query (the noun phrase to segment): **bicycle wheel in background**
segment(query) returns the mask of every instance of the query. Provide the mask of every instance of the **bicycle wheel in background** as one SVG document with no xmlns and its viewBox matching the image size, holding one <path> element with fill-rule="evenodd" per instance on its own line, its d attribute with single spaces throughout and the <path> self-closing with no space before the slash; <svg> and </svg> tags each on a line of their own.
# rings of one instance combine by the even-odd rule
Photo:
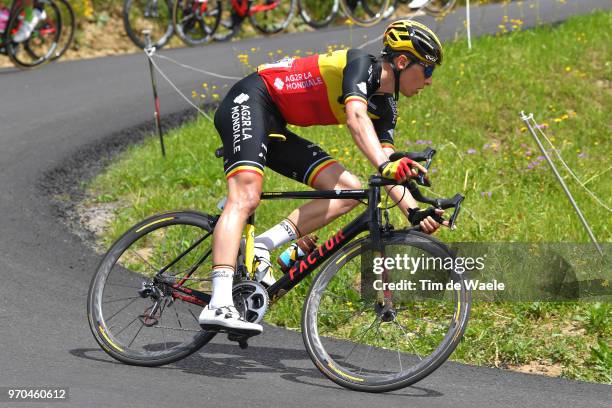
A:
<svg viewBox="0 0 612 408">
<path fill-rule="evenodd" d="M 249 18 L 252 24 L 256 29 L 265 34 L 274 34 L 282 31 L 287 27 L 294 17 L 297 5 L 297 0 L 254 0 L 251 6 Z"/>
<path fill-rule="evenodd" d="M 469 290 L 465 287 L 463 275 L 451 270 L 436 269 L 437 264 L 433 261 L 414 275 L 404 267 L 389 268 L 380 275 L 373 275 L 373 254 L 390 258 L 403 257 L 444 260 L 454 257 L 445 245 L 424 234 L 404 231 L 397 231 L 382 239 L 382 253 L 371 251 L 369 237 L 353 242 L 333 256 L 314 279 L 303 308 L 302 323 L 302 334 L 307 351 L 315 364 L 324 375 L 341 386 L 361 391 L 374 392 L 390 391 L 410 385 L 429 375 L 447 359 L 459 343 L 468 321 L 471 299 Z M 402 282 L 401 276 L 418 284 L 421 279 L 444 284 L 430 291 L 389 290 L 383 293 L 378 292 L 381 282 Z M 447 290 L 446 283 L 450 280 L 460 283 L 461 289 Z M 362 274 L 362 267 L 369 268 Z M 373 282 L 379 280 L 378 286 Z"/>
<path fill-rule="evenodd" d="M 244 21 L 245 17 L 240 16 L 233 6 L 232 0 L 220 0 L 226 2 L 222 7 L 222 13 L 220 22 L 213 36 L 213 40 L 221 42 L 228 41 L 238 34 Z"/>
<path fill-rule="evenodd" d="M 310 26 L 316 29 L 326 27 L 335 19 L 338 14 L 339 8 L 339 0 L 298 0 L 298 7 L 299 13 L 303 21 Z"/>
<path fill-rule="evenodd" d="M 13 63 L 20 68 L 31 68 L 42 64 L 49 61 L 57 48 L 61 34 L 62 26 L 62 21 L 60 11 L 56 4 L 50 0 L 38 0 L 37 6 L 44 10 L 45 18 L 37 24 L 28 39 L 21 43 L 17 43 L 12 40 L 13 36 L 17 33 L 26 16 L 26 11 L 23 4 L 19 5 L 11 17 L 7 26 L 6 47 L 6 52 Z"/>
<path fill-rule="evenodd" d="M 68 49 L 72 43 L 76 27 L 76 21 L 73 9 L 67 0 L 53 0 L 59 8 L 62 19 L 62 28 L 58 46 L 50 60 L 53 60 L 59 59 Z"/>
<path fill-rule="evenodd" d="M 435 17 L 440 17 L 444 16 L 449 13 L 453 9 L 456 4 L 456 0 L 430 0 L 422 9 L 428 14 Z"/>
<path fill-rule="evenodd" d="M 210 275 L 212 264 L 212 232 L 215 220 L 204 214 L 189 212 L 174 212 L 152 216 L 131 228 L 113 244 L 102 260 L 91 282 L 88 297 L 88 319 L 92 333 L 99 344 L 113 358 L 128 364 L 144 366 L 154 366 L 171 363 L 193 353 L 213 338 L 215 333 L 202 331 L 198 323 L 198 316 L 202 307 L 175 295 L 190 296 L 175 290 L 173 285 L 208 293 L 212 290 Z"/>
<path fill-rule="evenodd" d="M 178 0 L 174 2 L 173 17 L 173 23 L 174 31 L 185 44 L 192 46 L 200 45 L 212 41 L 215 32 L 220 22 L 222 11 L 222 0 Z"/>
<path fill-rule="evenodd" d="M 151 39 L 152 45 L 158 48 L 162 47 L 169 41 L 173 34 L 172 15 L 173 8 L 171 0 L 125 0 L 123 6 L 123 21 L 126 32 L 131 40 L 140 48 L 145 48 L 145 39 L 142 30 L 151 30 Z"/>
<path fill-rule="evenodd" d="M 385 14 L 391 4 L 390 0 L 340 0 L 341 7 L 346 16 L 357 25 L 365 27 L 369 27 L 374 25 L 381 21 L 385 16 Z"/>
</svg>

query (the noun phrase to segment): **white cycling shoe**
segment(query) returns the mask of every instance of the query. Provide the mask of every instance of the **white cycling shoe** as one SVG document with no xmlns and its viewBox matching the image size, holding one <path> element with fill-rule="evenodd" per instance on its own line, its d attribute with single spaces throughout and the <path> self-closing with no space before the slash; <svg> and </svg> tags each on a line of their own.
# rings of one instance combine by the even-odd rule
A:
<svg viewBox="0 0 612 408">
<path fill-rule="evenodd" d="M 202 311 L 198 320 L 200 325 L 204 330 L 217 331 L 225 331 L 234 334 L 249 336 L 254 336 L 263 333 L 263 327 L 259 324 L 249 322 L 243 319 L 235 307 L 232 305 L 218 308 L 210 308 L 207 305 Z"/>
<path fill-rule="evenodd" d="M 29 21 L 23 21 L 17 33 L 12 37 L 12 41 L 16 43 L 21 43 L 29 39 L 32 33 L 38 24 L 46 18 L 46 12 L 43 10 L 34 9 L 32 13 L 32 19 Z"/>
<path fill-rule="evenodd" d="M 429 4 L 430 0 L 412 0 L 408 5 L 409 8 L 414 9 L 418 9 L 424 7 L 428 2 Z"/>
</svg>

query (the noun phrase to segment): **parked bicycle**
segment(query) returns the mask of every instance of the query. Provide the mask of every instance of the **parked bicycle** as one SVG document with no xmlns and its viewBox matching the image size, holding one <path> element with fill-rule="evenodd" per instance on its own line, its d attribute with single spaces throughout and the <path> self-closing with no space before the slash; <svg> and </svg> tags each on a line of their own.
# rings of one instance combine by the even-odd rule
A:
<svg viewBox="0 0 612 408">
<path fill-rule="evenodd" d="M 410 9 L 415 12 L 421 10 L 430 15 L 437 17 L 443 16 L 452 10 L 456 4 L 456 0 L 393 0 L 389 1 L 379 0 L 298 0 L 299 12 L 302 19 L 309 25 L 314 28 L 323 28 L 330 24 L 341 14 L 352 20 L 355 24 L 368 27 L 392 16 L 398 6 L 398 3 L 407 4 Z"/>
<path fill-rule="evenodd" d="M 214 36 L 215 41 L 226 41 L 234 37 L 240 30 L 243 22 L 248 18 L 252 25 L 260 32 L 264 34 L 275 34 L 285 29 L 289 24 L 295 15 L 297 4 L 297 0 L 228 0 L 229 7 L 222 20 Z"/>
<path fill-rule="evenodd" d="M 23 69 L 35 67 L 59 58 L 63 55 L 72 43 L 75 27 L 74 13 L 69 3 L 65 0 L 14 0 L 9 8 L 0 7 L 0 53 L 7 55 L 16 66 Z"/>
<path fill-rule="evenodd" d="M 431 199 L 423 196 L 413 180 L 401 185 L 380 176 L 370 176 L 368 189 L 350 190 L 285 192 L 263 192 L 261 199 L 341 199 L 360 200 L 367 207 L 364 212 L 305 257 L 301 258 L 275 283 L 267 287 L 254 280 L 254 240 L 255 214 L 248 219 L 245 242 L 239 252 L 233 290 L 234 303 L 244 318 L 252 322 L 261 322 L 267 309 L 320 266 L 321 270 L 313 280 L 303 305 L 301 330 L 306 349 L 315 365 L 329 379 L 342 386 L 361 391 L 377 392 L 394 390 L 415 383 L 430 374 L 446 360 L 458 344 L 467 325 L 472 295 L 464 284 L 463 275 L 452 270 L 445 270 L 445 279 L 454 281 L 453 290 L 441 290 L 434 298 L 402 300 L 398 292 L 389 289 L 377 291 L 374 297 L 363 296 L 372 255 L 428 257 L 446 259 L 455 257 L 444 243 L 413 228 L 395 230 L 389 221 L 389 208 L 382 205 L 381 192 L 384 186 L 395 185 L 407 188 L 417 200 L 442 209 L 454 209 L 448 224 L 454 226 L 463 198 L 459 193 L 450 199 Z M 158 214 L 146 219 L 131 228 L 113 244 L 102 260 L 91 283 L 88 298 L 88 320 L 95 339 L 110 356 L 124 363 L 142 366 L 157 366 L 177 361 L 200 349 L 219 333 L 200 329 L 197 316 L 211 299 L 211 239 L 218 216 L 189 211 Z M 389 160 L 397 160 L 403 156 L 423 162 L 429 167 L 435 150 L 429 148 L 419 153 L 396 153 Z M 387 270 L 380 275 L 382 284 L 393 282 L 393 271 Z M 245 349 L 248 345 L 247 338 L 229 337 Z M 428 180 L 420 176 L 417 183 L 428 186 Z"/>
</svg>

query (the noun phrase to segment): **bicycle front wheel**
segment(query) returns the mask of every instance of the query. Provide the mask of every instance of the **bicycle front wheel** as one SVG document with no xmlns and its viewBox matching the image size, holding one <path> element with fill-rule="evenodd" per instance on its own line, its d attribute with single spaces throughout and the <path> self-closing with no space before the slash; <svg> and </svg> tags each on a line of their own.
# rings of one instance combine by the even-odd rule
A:
<svg viewBox="0 0 612 408">
<path fill-rule="evenodd" d="M 391 0 L 340 0 L 340 4 L 344 13 L 354 24 L 365 27 L 370 27 L 380 22 L 386 15 L 387 11 L 391 5 Z"/>
<path fill-rule="evenodd" d="M 126 32 L 135 45 L 143 49 L 146 47 L 145 41 L 144 30 L 150 30 L 151 34 L 151 45 L 157 48 L 161 48 L 169 41 L 173 34 L 172 15 L 172 2 L 169 0 L 125 0 L 123 6 L 123 21 Z"/>
<path fill-rule="evenodd" d="M 272 34 L 277 33 L 285 29 L 289 24 L 295 15 L 297 0 L 255 0 L 251 6 L 249 18 L 252 24 L 256 29 L 265 34 Z"/>
<path fill-rule="evenodd" d="M 205 302 L 197 302 L 192 290 L 207 294 L 211 293 L 212 235 L 215 219 L 207 215 L 193 212 L 175 212 L 155 215 L 134 226 L 116 241 L 103 258 L 91 283 L 88 296 L 88 318 L 91 330 L 97 342 L 110 356 L 124 363 L 142 366 L 156 366 L 173 362 L 183 358 L 196 351 L 213 338 L 215 333 L 201 330 L 198 321 L 198 316 Z"/>
<path fill-rule="evenodd" d="M 319 370 L 331 380 L 342 386 L 360 391 L 375 392 L 390 391 L 405 387 L 422 379 L 431 373 L 447 359 L 459 343 L 467 324 L 471 300 L 470 293 L 465 286 L 463 276 L 454 271 L 436 270 L 437 262 L 430 262 L 434 268 L 420 269 L 413 275 L 405 268 L 385 269 L 381 275 L 374 275 L 372 265 L 377 265 L 375 258 L 380 254 L 382 259 L 431 259 L 436 260 L 455 259 L 444 244 L 426 235 L 411 231 L 397 231 L 382 239 L 382 247 L 373 252 L 369 237 L 354 241 L 329 260 L 314 280 L 303 308 L 302 335 L 308 353 Z M 438 285 L 432 291 L 418 290 L 411 292 L 405 288 L 381 287 L 382 283 L 403 282 L 400 277 L 407 277 L 417 284 L 421 279 L 443 284 L 442 290 Z M 451 281 L 460 284 L 461 289 L 446 290 L 446 284 Z"/>
</svg>

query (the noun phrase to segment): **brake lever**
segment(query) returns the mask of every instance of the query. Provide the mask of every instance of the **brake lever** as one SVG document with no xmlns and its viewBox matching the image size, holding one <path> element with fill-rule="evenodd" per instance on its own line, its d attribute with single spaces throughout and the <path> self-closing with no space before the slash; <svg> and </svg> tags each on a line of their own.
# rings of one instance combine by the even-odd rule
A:
<svg viewBox="0 0 612 408">
<path fill-rule="evenodd" d="M 459 214 L 461 208 L 461 204 L 465 197 L 458 193 L 453 198 L 440 198 L 434 199 L 424 196 L 412 180 L 405 184 L 414 199 L 422 203 L 428 204 L 438 209 L 445 210 L 449 208 L 455 208 L 449 219 L 449 228 L 454 229 L 456 220 Z"/>
<path fill-rule="evenodd" d="M 419 152 L 394 152 L 389 158 L 390 161 L 395 161 L 400 159 L 406 157 L 414 161 L 421 162 L 425 162 L 424 166 L 428 171 L 432 161 L 433 157 L 436 153 L 436 150 L 429 147 L 426 147 L 423 151 Z M 426 174 L 420 172 L 415 179 L 418 184 L 427 187 L 431 187 L 431 183 Z"/>
</svg>

